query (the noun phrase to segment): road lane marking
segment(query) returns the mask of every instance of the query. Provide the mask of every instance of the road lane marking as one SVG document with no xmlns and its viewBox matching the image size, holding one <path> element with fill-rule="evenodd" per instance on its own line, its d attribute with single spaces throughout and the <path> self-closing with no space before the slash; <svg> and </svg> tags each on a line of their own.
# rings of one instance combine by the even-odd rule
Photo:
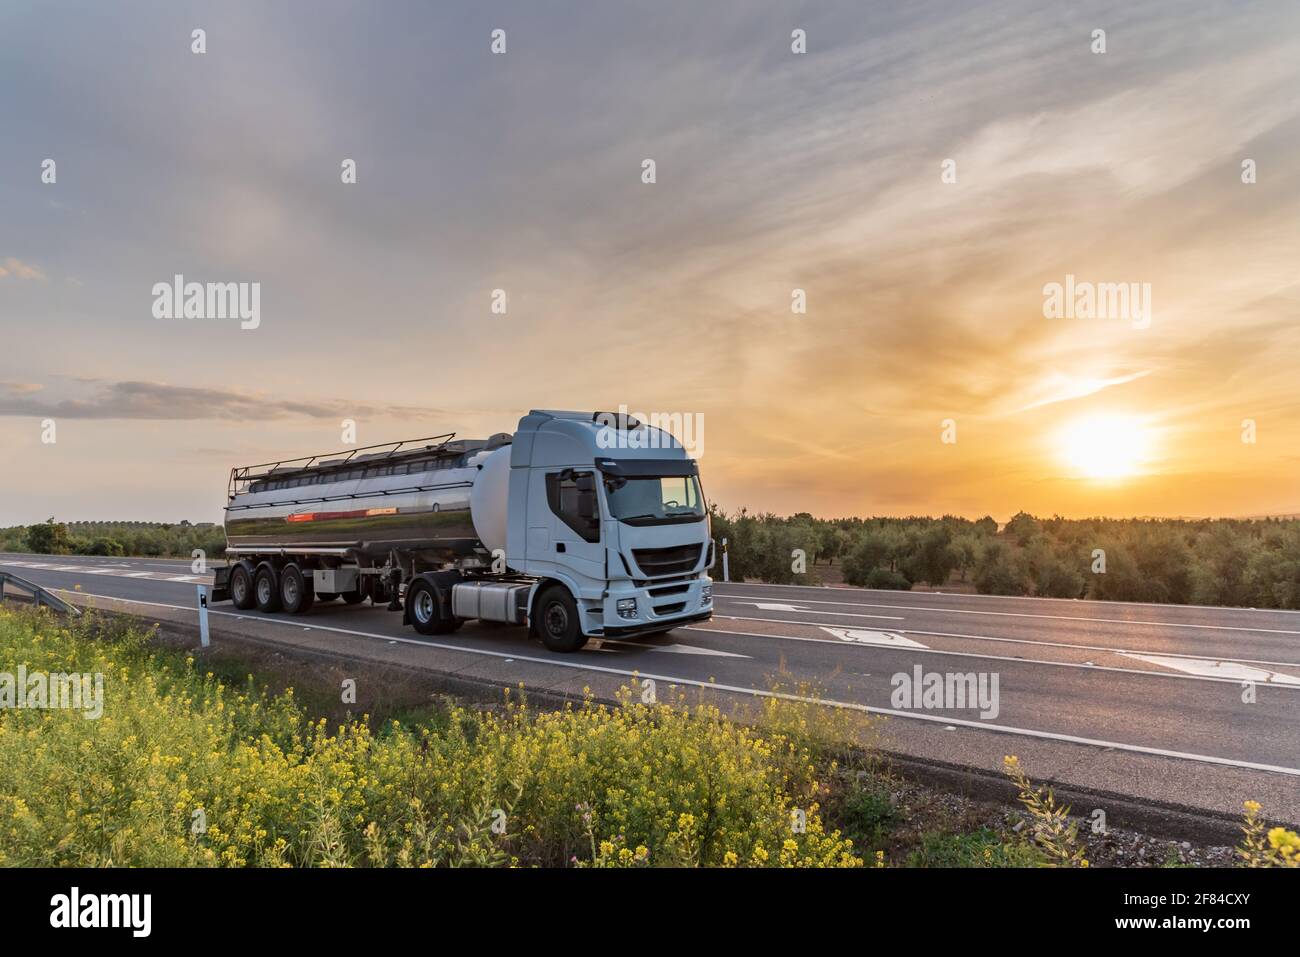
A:
<svg viewBox="0 0 1300 957">
<path fill-rule="evenodd" d="M 937 596 L 947 598 L 993 601 L 1050 602 L 1059 604 L 1137 607 L 1146 607 L 1162 609 L 1179 608 L 1202 611 L 1260 612 L 1268 614 L 1300 615 L 1300 609 L 1259 608 L 1255 606 L 1200 605 L 1166 602 L 1146 602 L 1080 598 L 1054 598 L 1046 596 L 991 595 L 974 592 L 948 592 L 936 590 L 908 592 L 917 596 Z M 818 590 L 824 593 L 857 593 L 898 595 L 899 589 L 878 589 L 850 586 L 809 585 L 789 584 L 783 585 L 759 582 L 742 583 L 715 581 L 715 587 L 728 589 L 740 587 L 773 589 L 777 588 Z"/>
<path fill-rule="evenodd" d="M 175 575 L 173 571 L 137 571 L 131 572 L 119 570 L 131 566 L 98 566 L 87 563 L 76 565 L 57 565 L 0 561 L 0 568 L 5 566 L 35 568 L 63 573 L 78 573 L 149 580 L 159 582 L 192 584 L 197 583 L 208 583 L 212 580 L 209 576 Z"/>
<path fill-rule="evenodd" d="M 925 649 L 927 646 L 896 633 L 866 630 L 848 629 L 822 626 L 822 630 L 838 638 L 842 641 L 863 644 L 871 644 L 892 647 Z"/>
<path fill-rule="evenodd" d="M 1033 639 L 1022 639 L 962 633 L 954 633 L 902 628 L 899 633 L 913 635 L 1050 647 L 1089 651 L 1108 652 L 1117 654 L 1134 653 L 1166 654 L 1170 657 L 1205 658 L 1205 653 L 1195 654 L 1133 649 Z M 711 620 L 759 622 L 793 624 L 817 628 L 842 627 L 836 623 L 726 615 L 715 614 Z M 1229 660 L 1244 664 L 1287 667 L 1300 667 L 1300 662 L 1277 661 L 1221 657 L 1213 660 Z"/>
<path fill-rule="evenodd" d="M 1275 629 L 1239 626 L 1088 617 L 930 607 L 864 602 L 813 600 L 809 599 L 800 603 L 805 604 L 834 605 L 928 612 L 946 614 L 960 614 L 1084 622 L 1147 626 L 1203 629 L 1289 635 L 1300 635 L 1300 630 Z M 715 592 L 715 601 L 730 601 L 753 605 L 755 602 Z M 847 613 L 824 612 L 828 614 L 842 615 Z"/>
<path fill-rule="evenodd" d="M 1300 769 L 1276 765 L 1089 738 L 1061 733 L 990 724 L 986 722 L 869 706 L 858 703 L 811 697 L 686 678 L 601 666 L 585 661 L 572 662 L 510 652 L 501 652 L 327 626 L 316 626 L 316 630 L 357 636 L 390 643 L 397 643 L 517 661 L 524 661 L 574 670 L 585 670 L 636 678 L 648 678 L 666 683 L 843 709 L 1019 736 L 1050 740 L 1245 769 L 1265 771 L 1300 777 Z M 190 611 L 195 610 L 187 606 L 79 593 L 79 597 L 94 597 L 121 602 Z M 290 624 L 271 617 L 257 617 L 210 609 L 209 614 L 281 625 Z M 826 639 L 806 639 L 820 642 Z"/>
<path fill-rule="evenodd" d="M 760 610 L 767 610 L 809 614 L 816 613 L 817 609 L 805 609 L 787 605 L 772 603 L 765 603 L 743 602 L 745 604 L 756 604 Z M 904 616 L 895 616 L 853 613 L 827 612 L 822 613 L 845 617 L 849 617 L 901 621 L 905 620 Z M 750 620 L 775 620 L 769 619 L 755 618 Z"/>
<path fill-rule="evenodd" d="M 1068 662 L 1010 656 L 1002 656 L 931 648 L 920 646 L 916 647 L 899 647 L 897 651 L 925 654 L 1075 669 L 1096 672 L 1109 672 L 1155 678 L 1215 682 L 1239 685 L 1240 679 L 1211 676 L 1096 665 L 1089 663 Z M 829 644 L 844 647 L 852 643 L 834 639 L 736 631 L 696 626 L 684 626 L 682 630 L 705 632 L 743 637 Z M 1300 690 L 1281 683 L 1275 683 L 1270 686 L 1282 690 Z"/>
<path fill-rule="evenodd" d="M 1249 681 L 1272 684 L 1300 686 L 1300 677 L 1252 667 L 1234 661 L 1224 660 L 1177 658 L 1172 656 L 1130 653 L 1124 652 L 1124 656 L 1175 669 L 1195 675 L 1210 675 L 1223 677 L 1238 683 Z"/>
<path fill-rule="evenodd" d="M 695 655 L 739 658 L 750 659 L 751 656 L 708 648 L 678 644 L 674 644 L 662 646 L 647 645 L 631 641 L 593 638 L 593 640 L 600 640 L 602 645 L 618 645 L 645 651 Z"/>
</svg>

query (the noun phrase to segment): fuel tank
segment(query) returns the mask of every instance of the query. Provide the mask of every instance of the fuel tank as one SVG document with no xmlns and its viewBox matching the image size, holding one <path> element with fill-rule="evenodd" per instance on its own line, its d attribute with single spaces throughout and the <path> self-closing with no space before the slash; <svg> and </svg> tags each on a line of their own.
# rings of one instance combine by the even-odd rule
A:
<svg viewBox="0 0 1300 957">
<path fill-rule="evenodd" d="M 431 561 L 448 561 L 473 555 L 485 558 L 505 544 L 510 436 L 503 434 L 484 440 L 443 441 L 422 446 L 397 443 L 395 448 L 367 455 L 351 453 L 339 458 L 315 457 L 232 470 L 225 522 L 228 547 L 233 553 L 245 549 L 347 549 L 360 558 L 383 559 L 393 550 L 415 553 Z"/>
</svg>

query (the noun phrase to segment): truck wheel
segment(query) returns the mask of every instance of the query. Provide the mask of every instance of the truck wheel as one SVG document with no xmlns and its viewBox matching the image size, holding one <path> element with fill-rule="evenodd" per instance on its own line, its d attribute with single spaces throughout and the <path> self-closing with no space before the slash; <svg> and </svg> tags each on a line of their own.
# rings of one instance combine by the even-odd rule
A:
<svg viewBox="0 0 1300 957">
<path fill-rule="evenodd" d="M 315 600 L 322 602 L 327 602 L 332 601 L 338 598 L 339 593 L 335 592 L 315 592 Z"/>
<path fill-rule="evenodd" d="M 278 612 L 281 606 L 280 599 L 279 576 L 271 565 L 263 562 L 256 570 L 253 577 L 253 588 L 256 607 L 260 611 L 266 613 Z"/>
<path fill-rule="evenodd" d="M 295 563 L 289 563 L 282 571 L 280 577 L 280 600 L 284 611 L 293 614 L 300 614 L 309 611 L 314 601 L 314 594 L 311 581 L 305 577 L 301 569 Z"/>
<path fill-rule="evenodd" d="M 252 573 L 246 563 L 241 562 L 234 565 L 231 571 L 228 585 L 232 603 L 237 610 L 251 610 L 255 604 Z"/>
<path fill-rule="evenodd" d="M 358 589 L 353 591 L 341 593 L 346 604 L 351 605 L 355 605 L 364 601 L 364 597 Z"/>
<path fill-rule="evenodd" d="M 535 628 L 547 650 L 559 652 L 572 652 L 580 649 L 587 643 L 587 636 L 582 633 L 577 605 L 569 592 L 564 586 L 551 586 L 543 592 L 538 601 Z"/>
<path fill-rule="evenodd" d="M 405 600 L 410 622 L 417 632 L 424 635 L 432 635 L 446 633 L 454 629 L 444 618 L 438 596 L 430 582 L 417 578 L 408 587 Z"/>
</svg>

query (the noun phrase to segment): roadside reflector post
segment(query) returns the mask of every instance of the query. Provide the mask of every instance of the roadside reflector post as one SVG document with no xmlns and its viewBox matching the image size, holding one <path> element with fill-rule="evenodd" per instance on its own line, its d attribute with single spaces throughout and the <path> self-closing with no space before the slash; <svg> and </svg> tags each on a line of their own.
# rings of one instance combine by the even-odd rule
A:
<svg viewBox="0 0 1300 957">
<path fill-rule="evenodd" d="M 197 585 L 201 647 L 209 648 L 208 598 L 206 587 L 203 585 Z"/>
<path fill-rule="evenodd" d="M 722 558 L 723 578 L 724 583 L 729 581 L 728 539 L 723 537 L 721 543 Z"/>
</svg>

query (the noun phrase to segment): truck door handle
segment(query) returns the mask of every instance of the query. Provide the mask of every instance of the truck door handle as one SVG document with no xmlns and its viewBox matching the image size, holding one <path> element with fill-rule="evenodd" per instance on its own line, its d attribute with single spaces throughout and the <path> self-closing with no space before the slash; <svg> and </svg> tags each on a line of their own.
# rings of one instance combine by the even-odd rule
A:
<svg viewBox="0 0 1300 957">
<path fill-rule="evenodd" d="M 555 547 L 556 551 L 562 553 L 566 552 L 566 547 L 565 543 L 561 542 L 556 542 Z"/>
</svg>

